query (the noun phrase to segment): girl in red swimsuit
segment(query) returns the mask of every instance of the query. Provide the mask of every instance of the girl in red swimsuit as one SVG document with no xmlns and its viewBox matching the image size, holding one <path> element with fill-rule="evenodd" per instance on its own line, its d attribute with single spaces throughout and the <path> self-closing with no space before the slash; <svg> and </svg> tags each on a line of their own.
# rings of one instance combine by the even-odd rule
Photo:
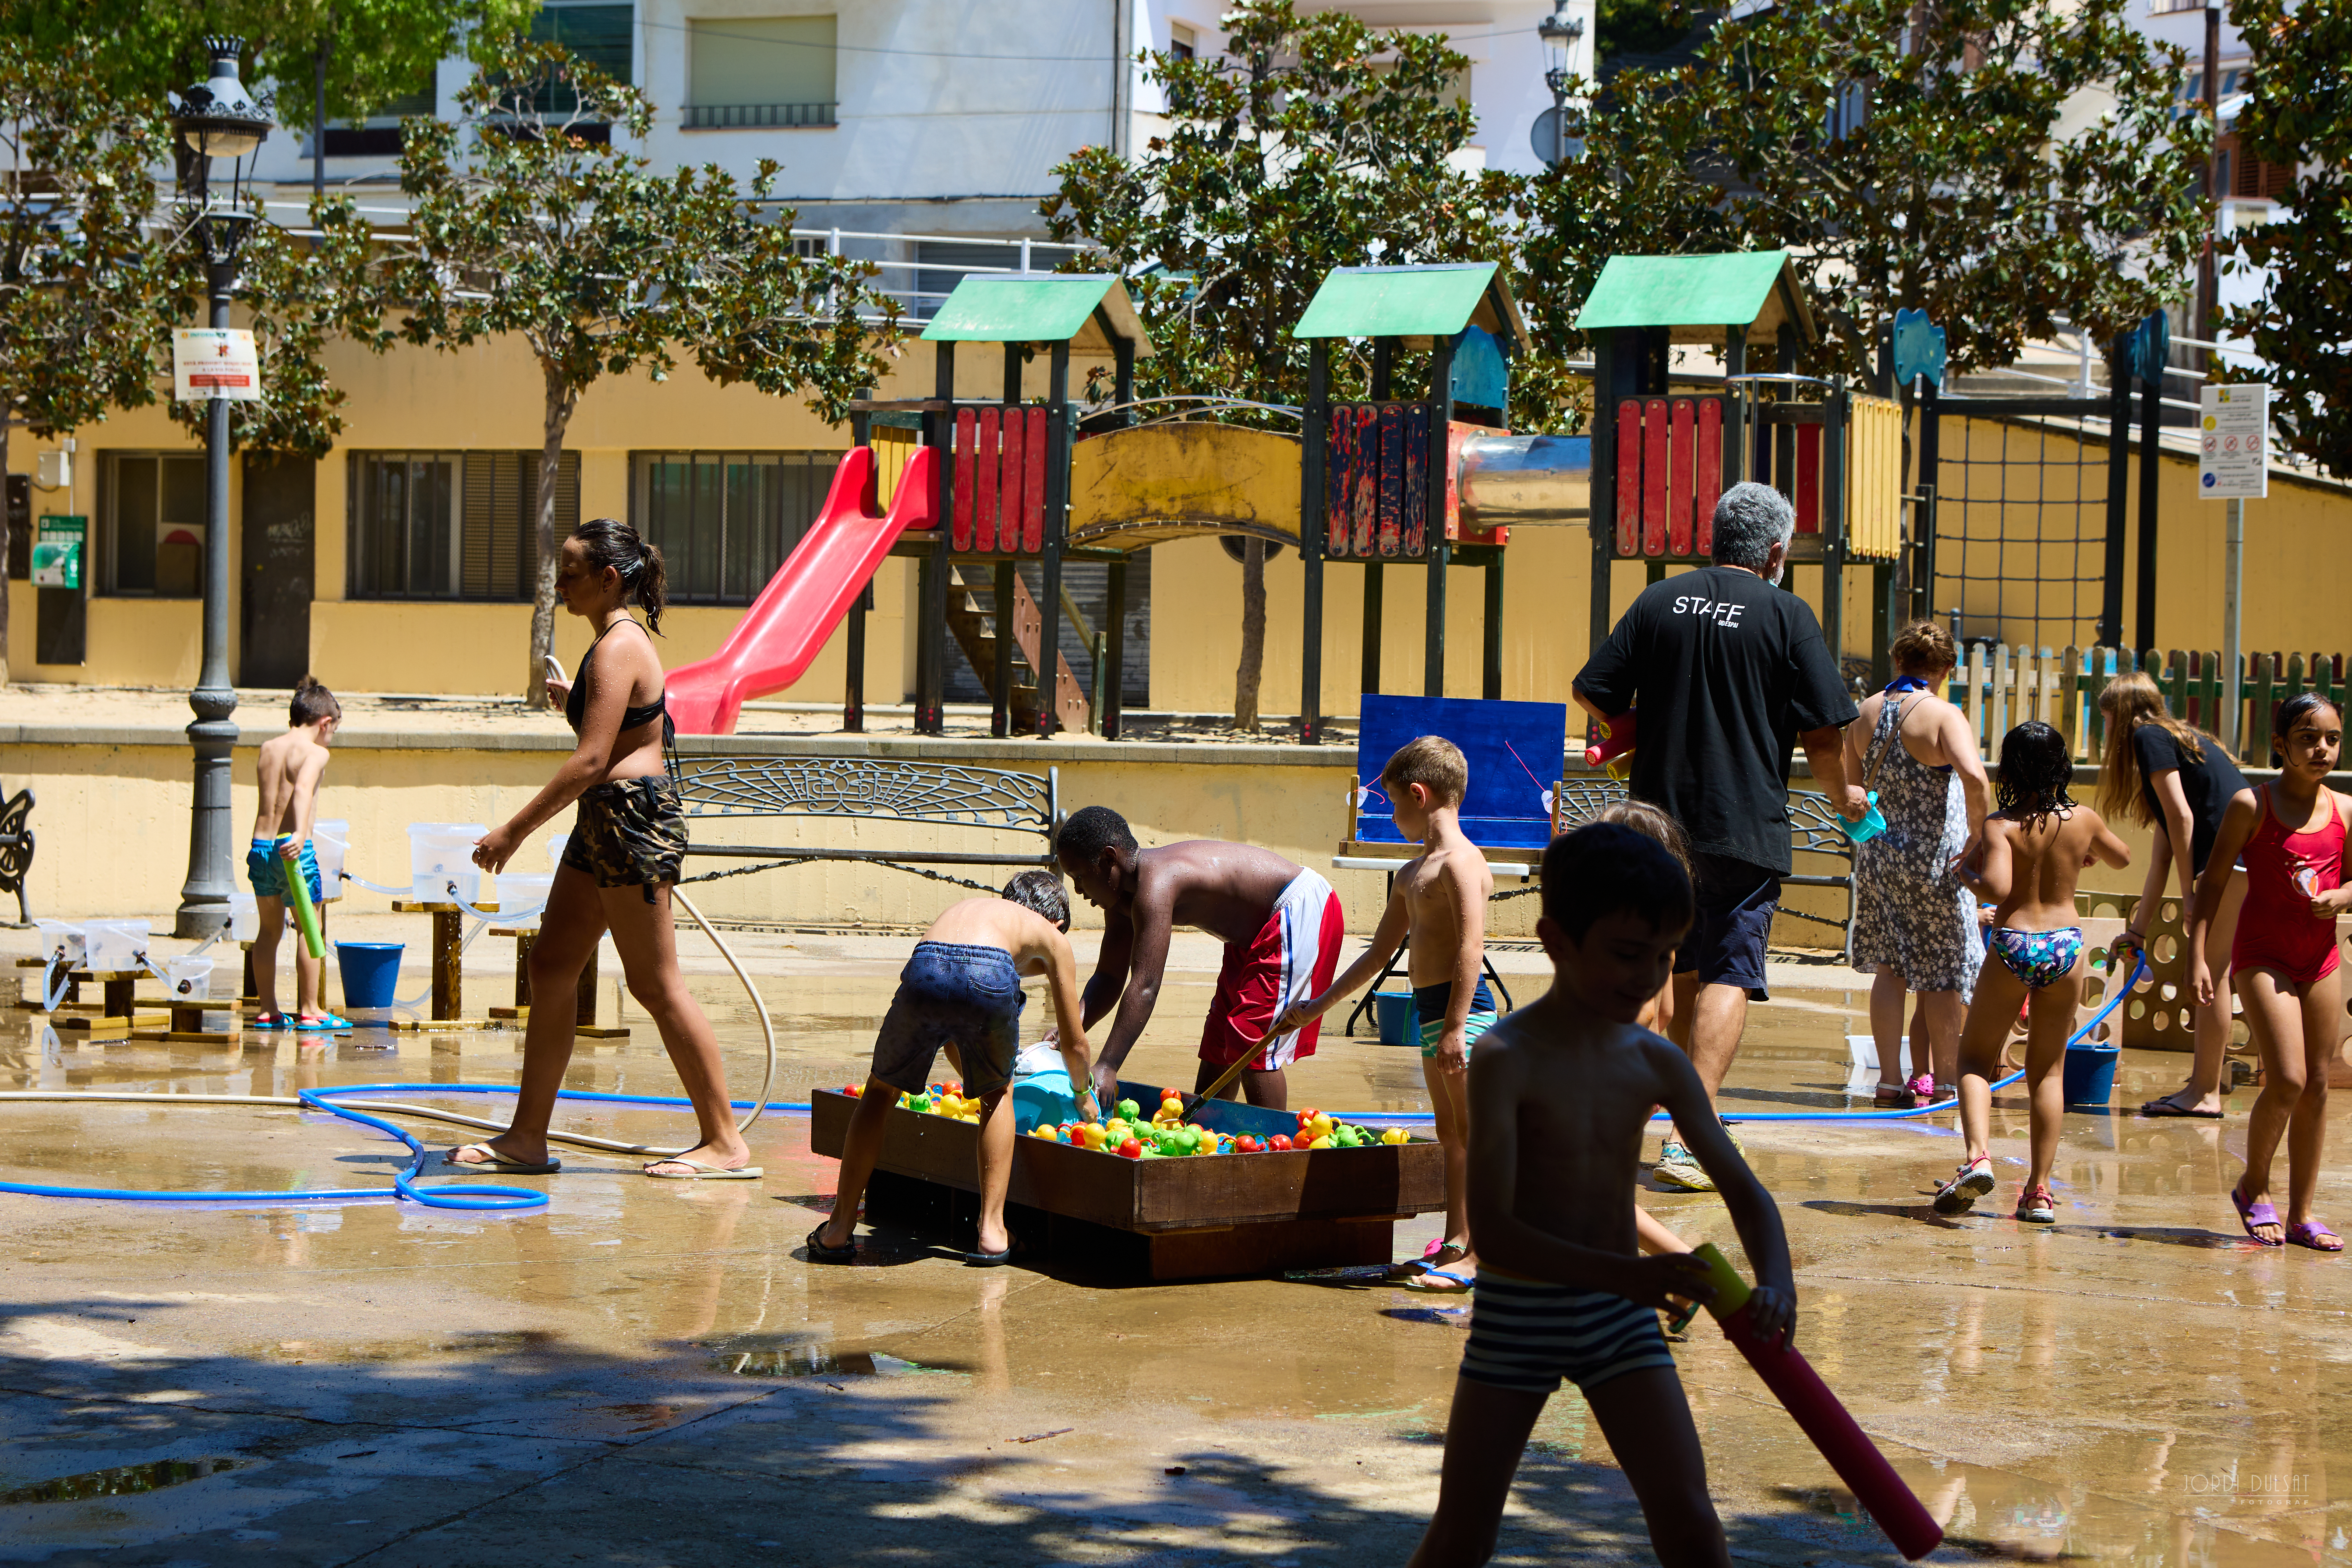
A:
<svg viewBox="0 0 2352 1568">
<path fill-rule="evenodd" d="M 2210 1002 L 2216 988 L 2201 946 L 2222 900 L 2230 866 L 2242 857 L 2249 886 L 2231 950 L 2231 974 L 2264 1069 L 2264 1086 L 2250 1115 L 2245 1171 L 2231 1197 L 2247 1234 L 2266 1247 L 2290 1242 L 2328 1253 L 2342 1250 L 2343 1241 L 2310 1211 L 2324 1152 L 2328 1072 L 2344 1019 L 2335 920 L 2352 904 L 2345 882 L 2346 823 L 2352 799 L 2325 786 L 2342 751 L 2342 716 L 2336 706 L 2315 693 L 2304 693 L 2281 705 L 2273 731 L 2282 769 L 2276 781 L 2235 794 L 2206 862 L 2189 932 L 2190 979 L 2201 1006 Z M 2270 1200 L 2270 1167 L 2283 1133 L 2288 1140 L 2290 1180 L 2285 1224 Z"/>
</svg>

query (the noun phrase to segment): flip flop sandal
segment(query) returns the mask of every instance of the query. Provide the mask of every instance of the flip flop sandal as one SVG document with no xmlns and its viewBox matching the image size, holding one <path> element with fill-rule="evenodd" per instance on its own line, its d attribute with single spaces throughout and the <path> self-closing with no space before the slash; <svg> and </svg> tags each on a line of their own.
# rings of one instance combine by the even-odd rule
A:
<svg viewBox="0 0 2352 1568">
<path fill-rule="evenodd" d="M 1874 1087 L 1874 1103 L 1880 1106 L 1906 1105 L 1910 1103 L 1910 1089 L 1905 1084 L 1880 1082 Z"/>
<path fill-rule="evenodd" d="M 738 1168 L 721 1167 L 677 1156 L 667 1156 L 646 1163 L 640 1173 L 656 1180 L 698 1180 L 759 1179 L 763 1176 L 763 1168 L 756 1166 Z M 658 1173 L 652 1168 L 658 1165 L 680 1165 L 688 1167 L 688 1175 Z"/>
<path fill-rule="evenodd" d="M 2139 1108 L 2138 1115 L 2147 1118 L 2179 1118 L 2221 1120 L 2224 1113 L 2219 1110 L 2204 1111 L 2182 1107 L 2170 1095 L 2147 1102 Z"/>
<path fill-rule="evenodd" d="M 1420 1260 L 1408 1261 L 1391 1266 L 1387 1272 L 1389 1279 L 1400 1282 L 1415 1278 L 1431 1270 L 1444 1268 L 1466 1255 L 1466 1248 L 1438 1239 L 1430 1244 Z"/>
<path fill-rule="evenodd" d="M 1420 1293 L 1448 1295 L 1463 1295 L 1471 1293 L 1475 1280 L 1442 1270 L 1431 1269 L 1402 1283 L 1403 1288 Z M 1445 1281 L 1457 1289 L 1429 1284 L 1429 1281 Z"/>
<path fill-rule="evenodd" d="M 2278 1225 L 2282 1223 L 2273 1205 L 2267 1201 L 2249 1203 L 2244 1199 L 2239 1187 L 2234 1186 L 2229 1195 L 2249 1237 L 2261 1246 L 2274 1247 L 2284 1245 L 2282 1239 L 2267 1239 L 2256 1234 L 2256 1227 L 2265 1225 Z"/>
<path fill-rule="evenodd" d="M 512 1159 L 500 1154 L 487 1142 L 456 1147 L 444 1154 L 441 1165 L 462 1171 L 478 1171 L 513 1175 L 556 1175 L 562 1168 L 560 1160 L 551 1159 L 541 1164 Z M 461 1160 L 457 1157 L 457 1154 L 478 1152 L 484 1158 Z"/>
<path fill-rule="evenodd" d="M 965 1255 L 964 1262 L 967 1267 L 981 1268 L 1003 1267 L 1010 1262 L 1013 1255 L 1013 1249 L 1009 1247 L 1000 1251 L 992 1252 L 971 1251 Z"/>
<path fill-rule="evenodd" d="M 835 1247 L 825 1244 L 822 1238 L 827 1223 L 822 1222 L 804 1238 L 810 1261 L 814 1263 L 837 1265 L 849 1264 L 855 1260 L 857 1251 L 855 1239 L 847 1245 Z"/>
<path fill-rule="evenodd" d="M 282 1012 L 257 1013 L 251 1025 L 256 1030 L 282 1031 L 294 1028 L 294 1021 Z"/>
<path fill-rule="evenodd" d="M 294 1027 L 297 1032 L 321 1032 L 350 1031 L 353 1026 L 346 1019 L 337 1015 L 330 1013 L 317 1019 L 303 1019 L 295 1023 Z"/>
<path fill-rule="evenodd" d="M 2335 1253 L 2343 1250 L 2343 1241 L 2323 1221 L 2312 1219 L 2292 1225 L 2285 1231 L 2284 1241 L 2325 1253 Z M 2336 1244 L 2331 1246 L 2322 1244 L 2322 1238 Z"/>
</svg>

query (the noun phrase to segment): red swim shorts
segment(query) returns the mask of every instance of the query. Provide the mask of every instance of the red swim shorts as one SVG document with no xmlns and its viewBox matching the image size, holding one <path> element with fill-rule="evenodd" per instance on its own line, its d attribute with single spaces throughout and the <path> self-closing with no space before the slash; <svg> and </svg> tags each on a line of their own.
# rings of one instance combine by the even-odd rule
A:
<svg viewBox="0 0 2352 1568">
<path fill-rule="evenodd" d="M 1249 945 L 1227 944 L 1216 991 L 1208 1013 L 1200 1051 L 1201 1060 L 1223 1068 L 1255 1049 L 1282 1010 L 1327 990 L 1336 974 L 1345 925 L 1342 905 L 1326 880 L 1313 871 L 1303 871 L 1283 892 L 1267 921 Z M 1271 1042 L 1252 1069 L 1271 1071 L 1315 1052 L 1320 1019 Z"/>
</svg>

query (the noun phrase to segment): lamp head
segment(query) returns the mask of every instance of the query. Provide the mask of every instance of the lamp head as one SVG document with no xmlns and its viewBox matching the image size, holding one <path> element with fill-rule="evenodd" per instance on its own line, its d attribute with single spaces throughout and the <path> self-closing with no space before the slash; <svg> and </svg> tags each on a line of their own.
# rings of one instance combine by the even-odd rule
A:
<svg viewBox="0 0 2352 1568">
<path fill-rule="evenodd" d="M 171 121 L 175 133 L 192 154 L 199 158 L 238 160 L 254 153 L 273 127 L 268 114 L 254 99 L 240 79 L 239 59 L 245 46 L 243 38 L 215 35 L 204 40 L 212 60 L 209 78 L 180 93 Z"/>
</svg>

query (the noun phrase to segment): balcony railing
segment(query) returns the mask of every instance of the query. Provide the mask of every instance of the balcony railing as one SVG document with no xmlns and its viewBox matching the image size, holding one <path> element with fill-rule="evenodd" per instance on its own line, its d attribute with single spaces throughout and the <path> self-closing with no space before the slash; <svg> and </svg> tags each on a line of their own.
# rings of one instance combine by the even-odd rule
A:
<svg viewBox="0 0 2352 1568">
<path fill-rule="evenodd" d="M 837 102 L 694 105 L 685 110 L 684 127 L 690 129 L 828 127 L 836 125 Z"/>
</svg>

